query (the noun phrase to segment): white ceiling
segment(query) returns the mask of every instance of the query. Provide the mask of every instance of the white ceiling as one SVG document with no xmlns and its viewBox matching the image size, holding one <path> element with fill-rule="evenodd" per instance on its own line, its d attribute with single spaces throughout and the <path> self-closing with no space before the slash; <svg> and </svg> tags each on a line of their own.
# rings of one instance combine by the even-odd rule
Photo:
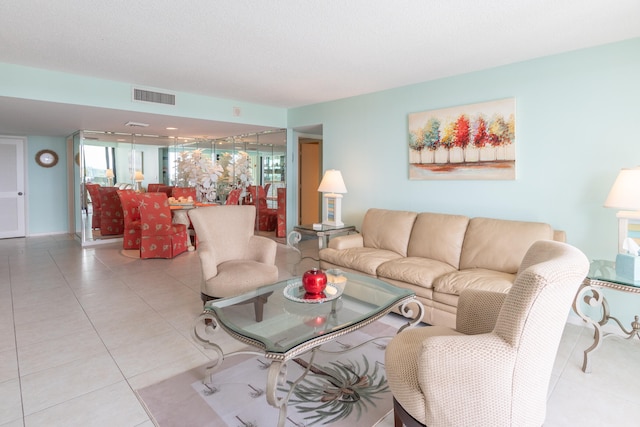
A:
<svg viewBox="0 0 640 427">
<path fill-rule="evenodd" d="M 36 67 L 130 83 L 141 86 L 282 107 L 294 107 L 354 96 L 583 48 L 640 37 L 640 0 L 393 0 L 137 0 L 1 0 L 0 5 L 0 62 Z M 125 121 L 160 122 L 161 128 L 171 125 L 180 127 L 181 136 L 231 135 L 264 129 L 198 120 L 164 118 L 141 114 L 134 116 L 117 111 L 41 103 L 0 97 L 0 131 L 8 134 L 65 135 L 82 128 L 119 131 Z"/>
</svg>

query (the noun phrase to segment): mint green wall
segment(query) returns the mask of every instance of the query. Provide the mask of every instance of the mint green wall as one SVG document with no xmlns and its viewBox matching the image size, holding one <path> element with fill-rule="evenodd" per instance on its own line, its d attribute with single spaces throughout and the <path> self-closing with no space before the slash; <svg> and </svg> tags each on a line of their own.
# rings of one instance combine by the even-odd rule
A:
<svg viewBox="0 0 640 427">
<path fill-rule="evenodd" d="M 342 171 L 348 191 L 343 200 L 343 221 L 359 225 L 366 210 L 371 207 L 440 212 L 546 222 L 567 232 L 569 242 L 579 247 L 591 258 L 613 258 L 617 250 L 617 222 L 614 210 L 601 207 L 620 168 L 640 164 L 639 136 L 636 127 L 640 115 L 640 38 L 629 41 L 510 65 L 488 70 L 326 103 L 290 109 L 288 127 L 293 128 L 315 124 L 323 124 L 323 160 L 325 169 L 336 168 Z M 408 176 L 407 117 L 409 113 L 498 99 L 516 97 L 517 179 L 512 181 L 409 181 Z"/>
<path fill-rule="evenodd" d="M 286 109 L 262 105 L 179 92 L 175 92 L 177 101 L 175 106 L 136 102 L 132 101 L 132 84 L 52 71 L 3 63 L 0 63 L 0 96 L 91 106 L 174 116 L 248 124 L 281 128 L 286 127 Z M 243 113 L 240 117 L 233 117 L 233 107 L 239 107 Z"/>
<path fill-rule="evenodd" d="M 290 128 L 319 124 L 323 125 L 323 160 L 325 169 L 336 168 L 342 171 L 348 191 L 343 200 L 343 221 L 359 225 L 366 210 L 371 207 L 439 212 L 546 222 L 567 232 L 568 242 L 580 248 L 592 259 L 614 259 L 617 251 L 617 226 L 616 211 L 602 206 L 620 168 L 637 166 L 640 162 L 640 139 L 637 128 L 640 119 L 640 38 L 623 42 L 505 66 L 493 69 L 332 102 L 291 109 L 288 122 Z M 409 181 L 408 176 L 407 117 L 410 113 L 499 99 L 516 97 L 517 179 L 513 181 Z M 637 297 L 612 291 L 605 293 L 620 320 L 628 327 L 637 311 Z"/>
<path fill-rule="evenodd" d="M 63 233 L 68 232 L 67 202 L 67 179 L 66 138 L 41 136 L 28 136 L 27 141 L 27 168 L 28 172 L 27 183 L 27 211 L 27 235 Z M 35 160 L 36 153 L 43 149 L 50 149 L 56 152 L 60 159 L 56 166 L 49 168 L 44 168 L 38 165 Z"/>
</svg>

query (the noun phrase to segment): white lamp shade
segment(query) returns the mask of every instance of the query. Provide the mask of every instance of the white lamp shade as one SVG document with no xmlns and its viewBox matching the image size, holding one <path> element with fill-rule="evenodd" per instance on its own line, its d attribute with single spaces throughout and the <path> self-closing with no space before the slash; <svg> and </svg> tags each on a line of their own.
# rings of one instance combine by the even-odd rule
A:
<svg viewBox="0 0 640 427">
<path fill-rule="evenodd" d="M 136 171 L 135 174 L 134 181 L 142 181 L 144 180 L 144 176 L 141 171 Z"/>
<path fill-rule="evenodd" d="M 106 178 L 113 178 L 114 176 L 113 170 L 111 169 L 106 169 L 106 173 L 105 174 Z"/>
<path fill-rule="evenodd" d="M 325 173 L 321 182 L 318 188 L 318 192 L 329 193 L 347 193 L 346 187 L 340 171 L 333 169 L 328 169 Z"/>
<path fill-rule="evenodd" d="M 619 173 L 612 187 L 604 204 L 605 207 L 629 210 L 640 210 L 640 167 L 634 168 L 622 169 Z"/>
</svg>

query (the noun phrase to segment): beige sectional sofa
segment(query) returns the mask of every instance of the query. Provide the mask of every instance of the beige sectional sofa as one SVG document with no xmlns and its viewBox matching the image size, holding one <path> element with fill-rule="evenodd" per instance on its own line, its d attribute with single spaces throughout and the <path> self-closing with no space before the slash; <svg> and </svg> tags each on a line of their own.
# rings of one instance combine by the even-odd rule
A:
<svg viewBox="0 0 640 427">
<path fill-rule="evenodd" d="M 328 247 L 320 250 L 320 262 L 323 269 L 335 268 L 377 277 L 395 285 L 414 291 L 425 307 L 424 322 L 434 325 L 441 325 L 455 328 L 456 309 L 459 295 L 463 289 L 469 288 L 505 292 L 510 289 L 523 257 L 531 245 L 538 240 L 565 240 L 564 232 L 554 231 L 549 224 L 484 218 L 470 218 L 460 215 L 378 209 L 369 209 L 364 218 L 360 233 L 336 237 L 330 241 Z"/>
</svg>

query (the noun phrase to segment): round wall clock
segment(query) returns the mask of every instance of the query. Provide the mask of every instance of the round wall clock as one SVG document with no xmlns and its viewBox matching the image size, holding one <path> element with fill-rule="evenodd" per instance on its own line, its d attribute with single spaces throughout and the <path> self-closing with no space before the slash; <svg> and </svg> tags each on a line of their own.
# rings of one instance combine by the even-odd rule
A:
<svg viewBox="0 0 640 427">
<path fill-rule="evenodd" d="M 38 165 L 49 168 L 55 166 L 58 162 L 58 157 L 57 153 L 48 149 L 44 149 L 46 150 L 41 150 L 36 154 L 35 159 Z"/>
</svg>

